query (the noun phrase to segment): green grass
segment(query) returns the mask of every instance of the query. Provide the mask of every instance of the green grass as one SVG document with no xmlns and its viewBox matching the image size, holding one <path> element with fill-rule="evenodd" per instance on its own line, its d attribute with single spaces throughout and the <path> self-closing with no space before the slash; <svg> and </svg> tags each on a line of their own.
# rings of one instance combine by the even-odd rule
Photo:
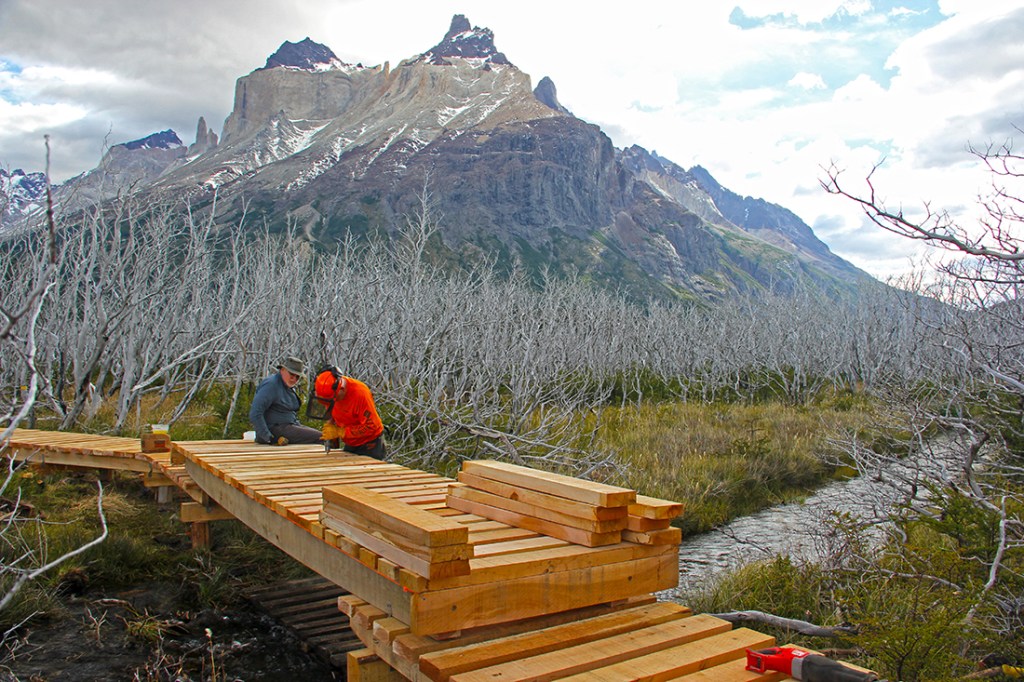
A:
<svg viewBox="0 0 1024 682">
<path fill-rule="evenodd" d="M 629 477 L 623 484 L 651 496 L 683 502 L 686 512 L 676 523 L 689 533 L 704 531 L 735 518 L 775 504 L 799 498 L 830 479 L 834 471 L 822 461 L 825 454 L 832 454 L 827 439 L 845 430 L 865 430 L 875 418 L 867 408 L 821 406 L 797 407 L 776 403 L 756 405 L 730 404 L 666 403 L 606 409 L 599 437 L 602 445 L 617 451 Z"/>
</svg>

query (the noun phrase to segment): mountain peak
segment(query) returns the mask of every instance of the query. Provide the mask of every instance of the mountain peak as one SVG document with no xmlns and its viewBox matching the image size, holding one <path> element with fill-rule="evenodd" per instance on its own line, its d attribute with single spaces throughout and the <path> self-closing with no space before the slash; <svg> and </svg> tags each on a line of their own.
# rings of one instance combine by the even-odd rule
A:
<svg viewBox="0 0 1024 682">
<path fill-rule="evenodd" d="M 285 41 L 274 54 L 268 58 L 264 69 L 269 69 L 277 67 L 291 68 L 312 71 L 322 71 L 347 66 L 326 46 L 318 43 L 308 37 L 296 43 Z"/>
<path fill-rule="evenodd" d="M 437 65 L 450 65 L 449 58 L 457 58 L 480 59 L 489 64 L 511 65 L 505 55 L 497 50 L 494 44 L 494 35 L 492 30 L 488 28 L 473 27 L 465 15 L 457 14 L 453 16 L 450 28 L 440 43 L 421 55 L 418 60 Z"/>
<path fill-rule="evenodd" d="M 183 146 L 182 142 L 173 129 L 168 129 L 148 136 L 143 138 L 117 145 L 129 150 L 146 149 L 175 149 Z"/>
<path fill-rule="evenodd" d="M 537 99 L 550 108 L 559 112 L 572 115 L 570 111 L 560 104 L 558 100 L 556 87 L 552 79 L 545 75 L 540 81 L 534 91 L 534 95 Z"/>
</svg>

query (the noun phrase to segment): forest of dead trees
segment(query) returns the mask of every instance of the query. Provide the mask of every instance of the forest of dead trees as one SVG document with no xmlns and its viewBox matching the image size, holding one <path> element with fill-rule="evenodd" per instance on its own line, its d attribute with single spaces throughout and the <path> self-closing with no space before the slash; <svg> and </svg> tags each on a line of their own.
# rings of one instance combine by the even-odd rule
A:
<svg viewBox="0 0 1024 682">
<path fill-rule="evenodd" d="M 389 446 L 411 465 L 427 468 L 462 457 L 493 457 L 585 475 L 615 467 L 615 454 L 588 446 L 601 406 L 657 400 L 715 402 L 779 401 L 808 407 L 825 395 L 866 394 L 900 415 L 918 444 L 941 432 L 950 459 L 914 476 L 888 477 L 903 496 L 889 544 L 898 557 L 880 575 L 921 580 L 969 597 L 957 625 L 1009 638 L 1022 653 L 1024 516 L 1024 321 L 1018 291 L 1024 280 L 1019 193 L 1012 192 L 1020 158 L 1006 147 L 978 153 L 996 179 L 979 232 L 962 229 L 943 214 L 926 212 L 915 222 L 877 202 L 869 178 L 865 195 L 849 192 L 834 168 L 823 185 L 827 191 L 858 202 L 879 226 L 963 256 L 900 286 L 862 289 L 842 301 L 809 289 L 794 292 L 748 291 L 703 304 L 639 304 L 581 281 L 552 278 L 538 285 L 524 276 L 501 277 L 485 265 L 455 275 L 432 264 L 432 240 L 439 239 L 428 190 L 398 240 L 390 244 L 342 243 L 334 250 L 315 249 L 297 233 L 271 234 L 245 222 L 226 230 L 169 204 L 124 200 L 80 215 L 40 220 L 39 229 L 8 238 L 0 252 L 0 429 L 27 425 L 36 414 L 46 414 L 55 429 L 82 428 L 106 405 L 105 429 L 119 434 L 136 428 L 155 405 L 172 408 L 172 426 L 217 392 L 224 436 L 239 437 L 250 390 L 285 355 L 301 356 L 313 367 L 330 362 L 371 385 L 389 423 Z M 986 537 L 982 543 L 961 542 L 970 572 L 934 574 L 906 550 L 919 522 L 949 534 L 950 508 L 974 513 L 968 526 Z M 853 441 L 845 444 L 848 465 L 884 478 L 892 456 Z M 863 575 L 883 565 L 878 556 L 849 552 L 840 568 Z"/>
</svg>

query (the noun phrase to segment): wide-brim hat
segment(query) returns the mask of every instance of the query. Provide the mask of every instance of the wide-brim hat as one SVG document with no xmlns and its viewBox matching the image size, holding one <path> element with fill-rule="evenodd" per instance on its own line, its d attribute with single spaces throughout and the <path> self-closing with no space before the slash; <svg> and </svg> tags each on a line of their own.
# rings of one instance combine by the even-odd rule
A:
<svg viewBox="0 0 1024 682">
<path fill-rule="evenodd" d="M 300 359 L 292 356 L 288 356 L 278 365 L 278 369 L 283 368 L 289 372 L 300 377 L 304 375 L 305 371 L 305 363 Z"/>
</svg>

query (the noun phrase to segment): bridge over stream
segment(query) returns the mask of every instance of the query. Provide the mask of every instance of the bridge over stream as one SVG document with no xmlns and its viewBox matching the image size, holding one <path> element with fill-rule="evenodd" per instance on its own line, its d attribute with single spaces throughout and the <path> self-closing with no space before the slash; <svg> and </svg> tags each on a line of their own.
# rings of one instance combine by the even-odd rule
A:
<svg viewBox="0 0 1024 682">
<path fill-rule="evenodd" d="M 10 441 L 8 455 L 32 463 L 138 472 L 166 503 L 172 490 L 183 499 L 180 520 L 191 524 L 194 545 L 210 543 L 209 522 L 233 517 L 347 593 L 337 603 L 364 648 L 347 653 L 349 680 L 641 680 L 683 680 L 691 682 L 774 682 L 792 679 L 781 673 L 760 674 L 744 670 L 746 649 L 773 646 L 774 638 L 670 602 L 659 602 L 653 594 L 677 585 L 679 532 L 668 524 L 681 511 L 678 504 L 636 495 L 634 491 L 492 462 L 466 462 L 458 481 L 391 463 L 310 446 L 271 447 L 239 440 L 174 442 L 163 452 L 143 452 L 139 439 L 18 429 Z"/>
</svg>

